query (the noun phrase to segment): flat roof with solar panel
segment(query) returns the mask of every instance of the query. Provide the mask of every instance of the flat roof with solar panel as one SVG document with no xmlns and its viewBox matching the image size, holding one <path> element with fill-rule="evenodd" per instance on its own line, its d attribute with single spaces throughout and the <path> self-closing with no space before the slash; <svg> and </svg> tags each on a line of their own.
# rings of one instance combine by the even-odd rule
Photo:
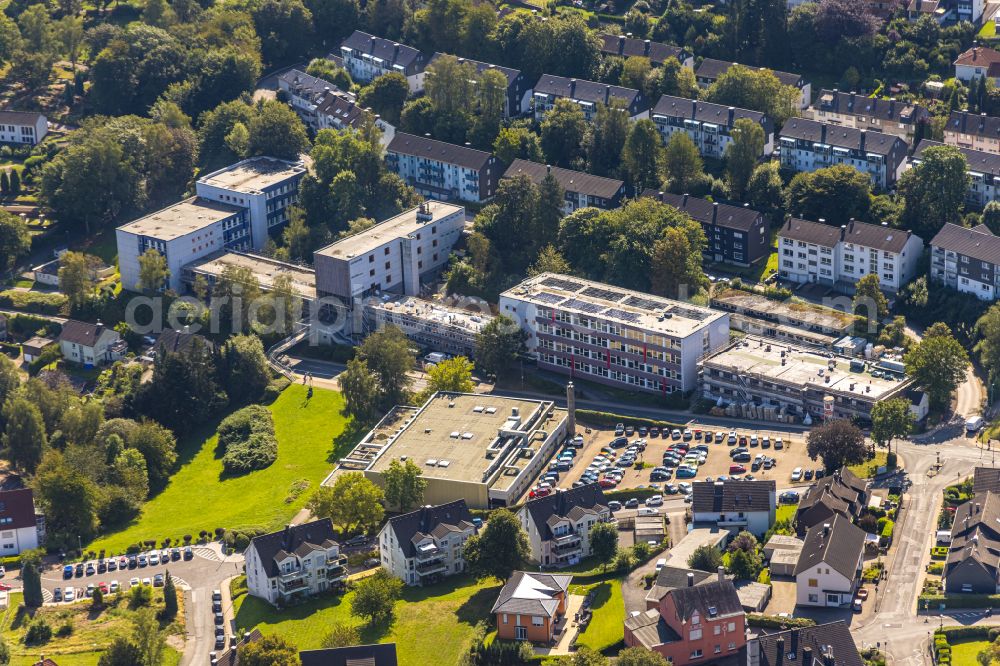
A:
<svg viewBox="0 0 1000 666">
<path fill-rule="evenodd" d="M 529 302 L 535 305 L 621 323 L 636 328 L 677 338 L 685 338 L 709 323 L 728 316 L 724 313 L 704 307 L 579 278 L 549 273 L 544 273 L 527 280 L 505 292 L 502 297 Z"/>
</svg>

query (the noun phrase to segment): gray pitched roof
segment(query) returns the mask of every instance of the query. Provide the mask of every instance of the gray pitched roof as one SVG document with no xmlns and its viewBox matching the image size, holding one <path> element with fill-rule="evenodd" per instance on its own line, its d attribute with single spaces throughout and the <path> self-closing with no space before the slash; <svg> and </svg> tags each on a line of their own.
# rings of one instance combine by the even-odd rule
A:
<svg viewBox="0 0 1000 666">
<path fill-rule="evenodd" d="M 681 640 L 681 636 L 671 627 L 664 620 L 657 609 L 650 609 L 638 615 L 626 618 L 624 626 L 631 631 L 633 636 L 644 647 L 651 650 L 657 646 Z"/>
<path fill-rule="evenodd" d="M 746 205 L 738 206 L 712 201 L 684 194 L 676 194 L 648 189 L 642 193 L 642 197 L 650 197 L 683 211 L 699 223 L 734 229 L 746 232 L 751 230 L 762 216 L 760 212 Z"/>
<path fill-rule="evenodd" d="M 575 192 L 606 199 L 612 199 L 623 189 L 624 181 L 592 175 L 587 173 L 558 167 L 553 167 L 521 159 L 515 159 L 503 175 L 504 179 L 524 174 L 536 185 L 540 184 L 550 171 L 564 191 Z"/>
<path fill-rule="evenodd" d="M 1000 118 L 961 111 L 952 111 L 945 126 L 945 131 L 974 135 L 985 138 L 1000 138 Z"/>
<path fill-rule="evenodd" d="M 842 620 L 830 623 L 759 635 L 755 640 L 759 646 L 760 666 L 823 666 L 823 655 L 831 655 L 835 666 L 863 666 L 863 662 L 847 624 Z"/>
<path fill-rule="evenodd" d="M 840 126 L 802 118 L 790 118 L 783 126 L 780 133 L 781 137 L 801 140 L 886 156 L 901 148 L 905 150 L 906 143 L 898 136 Z"/>
<path fill-rule="evenodd" d="M 929 113 L 926 108 L 907 102 L 868 97 L 851 92 L 823 89 L 818 96 L 815 108 L 840 114 L 856 115 L 904 124 L 913 124 L 928 117 Z"/>
<path fill-rule="evenodd" d="M 103 324 L 99 323 L 94 324 L 76 320 L 68 320 L 64 324 L 59 337 L 60 342 L 69 342 L 78 344 L 84 347 L 92 347 L 100 338 L 103 332 L 112 329 L 107 329 Z"/>
<path fill-rule="evenodd" d="M 710 58 L 706 58 L 696 67 L 695 72 L 697 77 L 713 81 L 718 79 L 725 72 L 738 63 L 719 60 Z M 793 73 L 776 70 L 767 70 L 772 72 L 779 81 L 784 85 L 789 85 L 801 88 L 805 83 L 801 75 Z M 764 70 L 769 68 L 767 68 L 743 64 L 741 65 L 753 70 Z"/>
<path fill-rule="evenodd" d="M 849 580 L 854 580 L 856 568 L 864 548 L 865 532 L 838 513 L 829 521 L 815 525 L 809 529 L 804 540 L 803 548 L 794 572 L 796 576 L 818 563 L 822 562 L 842 575 Z"/>
<path fill-rule="evenodd" d="M 537 531 L 546 540 L 552 538 L 549 521 L 553 516 L 559 517 L 569 516 L 573 509 L 579 507 L 590 509 L 598 508 L 603 511 L 608 507 L 603 492 L 598 483 L 592 483 L 580 487 L 567 490 L 559 490 L 545 497 L 533 499 L 525 503 L 522 509 L 534 524 Z"/>
<path fill-rule="evenodd" d="M 646 596 L 647 601 L 658 601 L 670 591 L 679 587 L 696 586 L 717 580 L 717 575 L 699 570 L 673 566 L 668 564 L 660 569 L 653 584 Z"/>
<path fill-rule="evenodd" d="M 572 575 L 559 575 L 519 571 L 514 573 L 501 590 L 499 596 L 490 613 L 498 612 L 553 617 L 557 612 L 560 596 L 564 597 L 572 579 Z"/>
<path fill-rule="evenodd" d="M 342 47 L 347 47 L 382 59 L 392 65 L 399 65 L 405 68 L 419 64 L 424 58 L 422 53 L 416 49 L 393 41 L 356 30 L 341 43 Z"/>
<path fill-rule="evenodd" d="M 668 58 L 673 57 L 682 62 L 688 57 L 686 52 L 682 47 L 648 40 L 633 38 L 623 35 L 615 35 L 603 32 L 599 37 L 601 41 L 601 51 L 606 54 L 620 56 L 626 58 L 635 56 L 648 58 L 653 65 L 662 65 Z"/>
<path fill-rule="evenodd" d="M 774 506 L 776 486 L 776 482 L 772 480 L 757 480 L 751 481 L 734 480 L 712 482 L 702 481 L 693 483 L 692 512 L 718 512 L 741 511 L 745 512 L 768 511 Z"/>
<path fill-rule="evenodd" d="M 477 170 L 483 169 L 493 158 L 493 154 L 467 147 L 435 140 L 430 138 L 397 132 L 387 148 L 387 152 L 415 156 Z"/>
<path fill-rule="evenodd" d="M 1000 493 L 1000 468 L 984 467 L 976 467 L 974 471 L 973 491 L 976 496 L 983 495 L 988 492 Z"/>
<path fill-rule="evenodd" d="M 954 146 L 965 156 L 970 171 L 996 176 L 1000 176 L 1000 155 L 958 146 Z M 946 145 L 940 142 L 922 139 L 912 157 L 913 162 L 920 161 L 925 151 L 929 148 Z"/>
<path fill-rule="evenodd" d="M 267 573 L 268 577 L 276 577 L 279 573 L 275 558 L 279 558 L 295 551 L 304 544 L 321 544 L 328 541 L 334 544 L 335 533 L 330 519 L 326 518 L 299 525 L 289 526 L 282 530 L 257 537 L 251 540 L 250 546 L 256 550 Z"/>
<path fill-rule="evenodd" d="M 641 98 L 639 90 L 581 79 L 573 79 L 565 77 L 543 74 L 534 87 L 534 92 L 548 94 L 560 97 L 608 105 L 612 99 L 623 99 L 630 108 L 639 103 Z"/>
<path fill-rule="evenodd" d="M 206 338 L 197 334 L 169 328 L 165 329 L 156 341 L 154 348 L 157 353 L 165 351 L 171 353 L 186 353 L 192 346 L 196 340 L 206 348 L 211 349 L 213 344 Z"/>
<path fill-rule="evenodd" d="M 45 119 L 46 117 L 41 113 L 35 112 L 4 110 L 0 110 L 0 123 L 18 125 L 29 125 L 34 126 L 39 118 Z"/>
<path fill-rule="evenodd" d="M 472 527 L 473 518 L 464 499 L 435 506 L 426 506 L 405 514 L 398 515 L 389 519 L 388 524 L 393 531 L 405 557 L 413 557 L 417 554 L 414 543 L 416 535 L 443 536 L 442 527 L 448 531 L 455 529 L 463 531 Z"/>
<path fill-rule="evenodd" d="M 1000 238 L 990 233 L 981 226 L 971 229 L 966 228 L 947 222 L 944 226 L 932 240 L 931 245 L 995 265 L 1000 264 Z"/>
<path fill-rule="evenodd" d="M 833 248 L 837 243 L 842 241 L 893 253 L 900 253 L 913 235 L 910 231 L 856 221 L 852 221 L 842 227 L 796 218 L 791 218 L 781 226 L 778 236 Z"/>
<path fill-rule="evenodd" d="M 663 116 L 696 120 L 721 125 L 731 129 L 737 119 L 747 118 L 762 125 L 766 134 L 771 132 L 772 127 L 770 119 L 760 112 L 701 101 L 667 95 L 662 95 L 652 110 L 652 114 Z"/>
<path fill-rule="evenodd" d="M 302 666 L 397 666 L 396 643 L 391 643 L 376 644 L 300 651 L 299 656 Z"/>
</svg>

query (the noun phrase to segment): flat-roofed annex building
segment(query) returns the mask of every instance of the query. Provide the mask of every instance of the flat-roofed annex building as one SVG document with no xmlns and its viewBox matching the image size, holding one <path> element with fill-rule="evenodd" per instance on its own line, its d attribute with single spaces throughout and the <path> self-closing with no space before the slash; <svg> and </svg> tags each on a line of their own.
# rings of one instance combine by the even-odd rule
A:
<svg viewBox="0 0 1000 666">
<path fill-rule="evenodd" d="M 489 508 L 513 505 L 525 493 L 558 446 L 565 438 L 567 413 L 549 401 L 522 399 L 494 395 L 439 393 L 435 394 L 416 410 L 390 414 L 393 420 L 390 427 L 376 426 L 341 463 L 343 469 L 362 469 L 367 477 L 379 485 L 384 485 L 384 473 L 393 460 L 411 460 L 422 470 L 422 477 L 427 483 L 423 500 L 428 504 L 442 504 L 463 498 L 470 508 Z"/>
<path fill-rule="evenodd" d="M 554 273 L 542 273 L 500 294 L 499 312 L 512 318 L 528 333 L 527 348 L 537 359 L 540 368 L 610 385 L 664 394 L 692 390 L 697 386 L 697 360 L 705 354 L 720 348 L 729 342 L 729 314 L 609 285 Z"/>
<path fill-rule="evenodd" d="M 441 302 L 422 299 L 412 296 L 384 296 L 364 298 L 363 315 L 363 330 L 369 332 L 390 325 L 396 326 L 411 340 L 433 351 L 472 358 L 476 355 L 478 334 L 493 318 L 486 303 L 478 310 L 465 309 Z"/>
<path fill-rule="evenodd" d="M 904 395 L 912 381 L 904 377 L 898 379 L 873 376 L 868 367 L 859 360 L 833 356 L 828 353 L 757 337 L 747 336 L 701 361 L 703 396 L 711 400 L 722 399 L 739 404 L 753 403 L 760 406 L 780 408 L 802 420 L 807 413 L 814 422 L 824 416 L 838 418 L 855 418 L 863 422 L 870 421 L 872 407 L 878 402 Z"/>
</svg>

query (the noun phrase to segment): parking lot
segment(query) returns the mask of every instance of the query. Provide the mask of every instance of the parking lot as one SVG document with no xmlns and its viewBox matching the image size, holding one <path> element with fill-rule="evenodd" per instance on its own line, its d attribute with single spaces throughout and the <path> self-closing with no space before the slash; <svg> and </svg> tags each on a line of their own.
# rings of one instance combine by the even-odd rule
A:
<svg viewBox="0 0 1000 666">
<path fill-rule="evenodd" d="M 805 481 L 804 479 L 793 482 L 791 476 L 794 469 L 813 470 L 821 467 L 819 463 L 808 458 L 804 438 L 800 435 L 765 430 L 741 429 L 734 431 L 720 431 L 696 425 L 690 425 L 688 435 L 681 430 L 676 438 L 670 433 L 647 432 L 644 438 L 638 429 L 623 435 L 631 445 L 641 438 L 645 440 L 645 449 L 636 451 L 635 462 L 627 466 L 617 464 L 626 453 L 627 446 L 611 447 L 616 437 L 615 428 L 590 428 L 578 427 L 578 435 L 583 439 L 582 446 L 576 447 L 576 454 L 569 470 L 561 472 L 555 487 L 569 489 L 583 477 L 595 458 L 607 453 L 601 448 L 612 447 L 614 457 L 606 456 L 606 462 L 610 468 L 620 470 L 621 480 L 614 486 L 607 484 L 608 488 L 630 489 L 654 485 L 661 489 L 666 484 L 731 477 L 752 477 L 758 479 L 775 479 L 781 487 Z M 669 479 L 651 480 L 653 469 L 663 465 L 663 456 L 670 446 L 679 443 L 694 447 L 701 445 L 708 449 L 703 463 L 696 465 L 694 477 L 677 478 L 676 467 L 670 467 Z M 729 454 L 740 445 L 746 448 L 751 460 L 740 463 L 734 462 Z M 753 460 L 759 455 L 773 459 L 773 467 L 767 470 L 763 464 L 759 469 L 752 469 Z M 745 467 L 745 472 L 739 473 L 731 469 L 735 463 Z M 735 434 L 735 442 L 730 444 L 730 432 Z M 598 477 L 602 479 L 607 475 L 602 473 Z M 781 448 L 776 447 L 780 438 Z"/>
</svg>

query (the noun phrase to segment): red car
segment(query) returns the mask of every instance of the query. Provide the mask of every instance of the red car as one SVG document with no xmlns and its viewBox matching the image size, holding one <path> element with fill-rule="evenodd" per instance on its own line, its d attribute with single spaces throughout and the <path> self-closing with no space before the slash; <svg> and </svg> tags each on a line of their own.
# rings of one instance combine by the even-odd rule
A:
<svg viewBox="0 0 1000 666">
<path fill-rule="evenodd" d="M 530 499 L 545 497 L 552 492 L 551 488 L 538 488 L 530 490 L 532 491 L 528 494 Z"/>
<path fill-rule="evenodd" d="M 105 582 L 100 582 L 97 587 L 101 590 L 102 594 L 107 594 L 109 590 L 108 584 Z"/>
<path fill-rule="evenodd" d="M 730 466 L 729 470 L 729 474 L 732 475 L 738 474 L 742 474 L 746 472 L 746 468 L 742 465 L 735 464 Z"/>
<path fill-rule="evenodd" d="M 612 488 L 616 487 L 617 483 L 613 479 L 606 477 L 600 479 L 599 484 L 601 488 Z"/>
</svg>

